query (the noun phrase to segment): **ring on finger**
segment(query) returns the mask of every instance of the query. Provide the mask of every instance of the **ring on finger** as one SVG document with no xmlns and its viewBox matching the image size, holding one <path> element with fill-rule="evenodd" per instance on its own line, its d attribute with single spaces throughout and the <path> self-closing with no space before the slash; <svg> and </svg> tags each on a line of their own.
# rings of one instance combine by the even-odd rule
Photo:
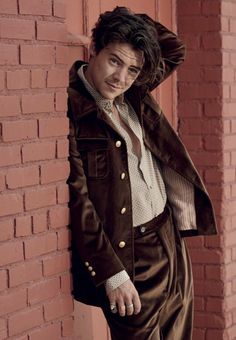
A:
<svg viewBox="0 0 236 340">
<path fill-rule="evenodd" d="M 111 304 L 110 307 L 111 312 L 113 313 L 117 313 L 117 308 L 115 304 Z"/>
<path fill-rule="evenodd" d="M 128 309 L 133 308 L 135 306 L 132 304 L 130 304 L 125 307 Z"/>
</svg>

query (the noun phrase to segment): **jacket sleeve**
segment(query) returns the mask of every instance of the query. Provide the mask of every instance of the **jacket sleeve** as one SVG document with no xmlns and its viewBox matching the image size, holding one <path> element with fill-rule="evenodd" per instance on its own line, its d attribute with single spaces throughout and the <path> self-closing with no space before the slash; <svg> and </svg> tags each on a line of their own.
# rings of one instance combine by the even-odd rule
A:
<svg viewBox="0 0 236 340">
<path fill-rule="evenodd" d="M 158 42 L 160 46 L 161 52 L 161 63 L 160 63 L 162 70 L 162 77 L 153 82 L 149 87 L 150 92 L 157 87 L 161 83 L 184 61 L 186 49 L 184 43 L 179 39 L 177 35 L 168 29 L 160 23 L 153 20 L 145 14 L 140 14 L 140 15 L 144 21 L 148 21 L 154 24 L 157 32 L 157 36 Z"/>
<path fill-rule="evenodd" d="M 70 174 L 67 181 L 70 191 L 70 203 L 69 203 L 71 219 L 72 239 L 72 244 L 76 247 L 76 251 L 84 264 L 85 268 L 89 273 L 94 284 L 98 286 L 104 282 L 110 277 L 124 269 L 123 265 L 116 254 L 112 246 L 103 229 L 102 223 L 99 218 L 89 197 L 86 180 L 83 168 L 83 164 L 77 148 L 75 131 L 77 122 L 74 122 L 69 112 L 67 113 L 70 119 L 69 150 Z"/>
</svg>

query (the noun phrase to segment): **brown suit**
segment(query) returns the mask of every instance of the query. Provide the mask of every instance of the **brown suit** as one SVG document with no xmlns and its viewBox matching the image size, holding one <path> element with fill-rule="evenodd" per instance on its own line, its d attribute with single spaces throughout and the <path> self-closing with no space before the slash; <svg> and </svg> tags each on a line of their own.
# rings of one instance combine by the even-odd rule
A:
<svg viewBox="0 0 236 340">
<path fill-rule="evenodd" d="M 95 102 L 78 77 L 77 70 L 83 63 L 78 61 L 73 66 L 70 73 L 69 102 L 68 114 L 71 128 L 69 137 L 70 143 L 70 156 L 71 172 L 68 181 L 70 188 L 71 198 L 70 202 L 73 252 L 72 267 L 74 282 L 74 298 L 83 302 L 98 306 L 102 305 L 105 298 L 105 293 L 103 283 L 109 278 L 124 268 L 134 280 L 134 230 L 132 220 L 131 191 L 127 160 L 127 152 L 124 140 L 114 129 L 103 111 L 99 109 Z M 150 91 L 160 84 L 160 79 L 146 88 L 133 86 L 125 94 L 138 116 L 143 132 L 145 144 L 162 165 L 170 167 L 194 185 L 195 207 L 197 219 L 197 230 L 187 231 L 185 236 L 215 234 L 216 230 L 215 220 L 211 202 L 204 186 L 185 148 L 175 132 L 169 124 L 158 105 L 151 96 Z M 184 60 L 184 47 L 175 35 L 160 24 L 156 24 L 165 67 L 165 71 L 162 81 Z M 121 208 L 126 208 L 125 214 L 121 214 Z M 126 174 L 125 178 L 121 179 L 122 172 Z"/>
</svg>

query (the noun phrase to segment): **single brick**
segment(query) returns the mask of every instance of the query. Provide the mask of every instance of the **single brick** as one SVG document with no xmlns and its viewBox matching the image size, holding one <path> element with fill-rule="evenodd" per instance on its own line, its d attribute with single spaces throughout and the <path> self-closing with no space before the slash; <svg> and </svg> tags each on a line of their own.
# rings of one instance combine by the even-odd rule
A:
<svg viewBox="0 0 236 340">
<path fill-rule="evenodd" d="M 69 208 L 66 206 L 59 206 L 57 205 L 49 211 L 50 226 L 53 228 L 58 228 L 66 226 L 69 224 Z"/>
<path fill-rule="evenodd" d="M 13 219 L 7 219 L 9 220 L 4 220 L 0 221 L 0 241 L 4 241 L 12 239 L 14 236 L 14 230 Z"/>
<path fill-rule="evenodd" d="M 8 71 L 7 74 L 7 88 L 10 89 L 24 89 L 29 88 L 30 82 L 30 74 L 29 70 L 17 70 L 13 71 Z"/>
<path fill-rule="evenodd" d="M 26 307 L 27 305 L 27 293 L 26 289 L 22 289 L 20 290 L 14 291 L 10 291 L 4 294 L 0 295 L 0 316 L 19 310 Z"/>
<path fill-rule="evenodd" d="M 54 22 L 38 21 L 37 24 L 37 39 L 40 40 L 57 41 L 62 42 L 66 42 L 67 40 L 67 36 L 66 25 L 63 23 Z"/>
<path fill-rule="evenodd" d="M 199 312 L 195 313 L 195 321 L 197 325 L 201 328 L 219 328 L 224 328 L 224 323 L 225 321 L 223 315 L 217 315 L 211 312 Z"/>
<path fill-rule="evenodd" d="M 38 213 L 33 215 L 33 233 L 40 233 L 46 231 L 48 229 L 47 214 L 46 212 L 41 212 L 43 213 Z"/>
<path fill-rule="evenodd" d="M 4 173 L 0 173 L 0 192 L 5 190 L 6 188 L 5 178 L 5 174 Z"/>
<path fill-rule="evenodd" d="M 70 296 L 66 297 L 58 297 L 58 298 L 44 304 L 44 313 L 46 321 L 48 321 L 59 318 L 59 317 L 70 314 L 73 312 L 73 301 L 71 297 Z"/>
<path fill-rule="evenodd" d="M 23 113 L 29 114 L 30 113 L 45 113 L 50 112 L 54 110 L 54 98 L 53 94 L 46 93 L 44 94 L 23 95 L 22 98 L 22 107 Z"/>
<path fill-rule="evenodd" d="M 69 252 L 68 252 L 61 254 L 52 256 L 48 259 L 43 260 L 43 272 L 44 276 L 49 276 L 61 273 L 69 270 L 70 266 L 70 256 Z"/>
<path fill-rule="evenodd" d="M 38 190 L 30 190 L 25 192 L 25 208 L 27 211 L 30 210 L 45 207 L 56 204 L 56 192 L 55 187 L 41 187 L 43 188 L 38 188 Z"/>
<path fill-rule="evenodd" d="M 68 249 L 70 247 L 71 241 L 71 237 L 70 230 L 66 229 L 62 229 L 64 230 L 58 232 L 58 250 Z"/>
<path fill-rule="evenodd" d="M 226 16 L 231 16 L 229 17 L 233 16 L 233 15 L 236 11 L 236 4 L 233 2 L 223 2 L 221 5 L 221 15 Z"/>
<path fill-rule="evenodd" d="M 19 64 L 19 59 L 18 46 L 16 45 L 5 44 L 1 43 L 0 48 L 0 65 L 15 65 Z"/>
<path fill-rule="evenodd" d="M 5 216 L 15 214 L 22 212 L 23 212 L 23 199 L 21 195 L 16 193 L 14 194 L 8 194 L 8 193 L 0 196 L 0 216 Z"/>
<path fill-rule="evenodd" d="M 1 339 L 5 339 L 6 338 L 7 340 L 8 331 L 7 320 L 4 319 L 0 319 L 0 337 Z"/>
<path fill-rule="evenodd" d="M 4 71 L 0 71 L 0 91 L 4 89 L 5 87 L 5 72 Z"/>
<path fill-rule="evenodd" d="M 15 236 L 18 237 L 27 236 L 32 234 L 32 228 L 31 224 L 32 224 L 31 220 L 31 216 L 29 215 L 25 215 L 27 216 L 22 216 L 16 217 L 15 224 Z"/>
<path fill-rule="evenodd" d="M 206 17 L 200 16 L 202 17 L 194 16 L 188 16 L 184 17 L 184 16 L 179 18 L 178 22 L 179 28 L 179 32 L 182 33 L 186 32 L 196 34 L 200 33 L 199 32 L 199 27 L 201 28 L 201 32 L 205 32 L 220 31 L 221 28 L 220 23 L 221 25 L 220 18 L 216 17 Z"/>
<path fill-rule="evenodd" d="M 50 279 L 42 281 L 36 284 L 29 287 L 28 292 L 28 300 L 30 305 L 36 304 L 45 300 L 51 299 L 60 294 L 60 281 L 58 277 Z"/>
<path fill-rule="evenodd" d="M 54 0 L 53 3 L 53 15 L 56 17 L 65 18 L 66 16 L 66 5 L 64 1 L 62 0 Z"/>
<path fill-rule="evenodd" d="M 221 47 L 222 40 L 220 32 L 207 32 L 202 34 L 202 40 L 203 48 L 207 50 L 212 49 L 220 49 Z"/>
<path fill-rule="evenodd" d="M 3 14 L 17 14 L 18 12 L 17 4 L 17 0 L 7 0 L 9 1 L 4 0 L 0 0 L 0 13 Z"/>
<path fill-rule="evenodd" d="M 20 146 L 16 145 L 11 145 L 13 146 L 1 146 L 0 149 L 0 166 L 4 166 L 15 165 L 21 163 L 21 157 L 20 150 Z"/>
<path fill-rule="evenodd" d="M 193 98 L 194 99 L 202 99 L 206 97 L 206 93 L 208 99 L 219 98 L 221 95 L 221 87 L 219 84 L 213 83 L 207 83 L 205 84 L 179 84 L 179 93 L 181 97 L 183 96 L 187 99 Z"/>
<path fill-rule="evenodd" d="M 196 0 L 192 3 L 189 2 L 189 0 L 182 0 L 178 5 L 178 10 L 180 14 L 181 12 L 181 16 L 198 15 L 202 14 L 201 13 L 201 2 L 202 1 Z"/>
<path fill-rule="evenodd" d="M 2 133 L 3 141 L 7 142 L 12 141 L 24 140 L 37 138 L 38 129 L 37 126 L 37 120 L 27 119 L 28 120 L 7 121 L 2 123 Z"/>
<path fill-rule="evenodd" d="M 68 272 L 62 275 L 61 276 L 61 290 L 63 294 L 65 294 L 70 295 L 72 290 L 72 277 L 70 273 Z"/>
<path fill-rule="evenodd" d="M 60 162 L 46 163 L 41 166 L 41 184 L 45 184 L 63 180 L 65 180 L 68 178 L 69 172 L 69 164 L 67 161 L 64 161 Z"/>
<path fill-rule="evenodd" d="M 203 280 L 205 278 L 204 267 L 203 265 L 193 264 L 193 274 L 194 280 Z"/>
<path fill-rule="evenodd" d="M 62 335 L 65 337 L 73 337 L 73 331 L 74 323 L 74 319 L 71 317 L 67 318 L 62 321 Z"/>
<path fill-rule="evenodd" d="M 33 309 L 28 308 L 22 312 L 19 312 L 9 317 L 9 335 L 11 336 L 16 335 L 25 331 L 29 330 L 33 328 L 41 325 L 44 321 L 43 316 L 43 312 L 41 307 L 37 307 L 35 308 L 31 308 Z"/>
<path fill-rule="evenodd" d="M 58 118 L 51 118 L 39 119 L 39 137 L 41 138 L 50 137 L 61 136 L 65 136 L 68 134 L 69 128 L 69 122 L 67 118 L 65 117 L 60 117 Z"/>
<path fill-rule="evenodd" d="M 56 92 L 56 111 L 60 111 L 65 112 L 67 111 L 67 94 L 63 92 Z"/>
<path fill-rule="evenodd" d="M 51 234 L 47 234 L 31 238 L 24 241 L 25 253 L 25 255 L 26 259 L 27 259 L 43 255 L 51 252 L 56 250 L 57 248 L 57 237 L 55 233 L 49 233 Z"/>
<path fill-rule="evenodd" d="M 207 297 L 212 296 L 212 297 L 217 296 L 222 296 L 223 294 L 224 289 L 223 282 L 211 280 L 206 280 L 206 279 L 204 280 L 195 280 L 195 295 L 198 296 L 203 296 Z"/>
<path fill-rule="evenodd" d="M 223 329 L 211 329 L 207 328 L 206 333 L 206 337 L 203 339 L 205 340 L 220 339 L 224 339 L 225 334 L 225 330 Z M 228 339 L 230 339 L 229 337 Z"/>
<path fill-rule="evenodd" d="M 55 142 L 36 142 L 34 143 L 24 144 L 22 148 L 23 162 L 27 162 L 43 160 L 54 159 L 55 157 Z"/>
<path fill-rule="evenodd" d="M 20 285 L 24 283 L 28 283 L 31 281 L 37 281 L 41 279 L 42 277 L 42 263 L 39 261 L 27 261 L 25 262 L 24 262 L 19 265 L 10 267 L 9 272 L 9 279 L 10 287 L 14 287 Z"/>
<path fill-rule="evenodd" d="M 67 46 L 56 46 L 56 63 L 59 64 L 63 64 L 67 65 L 68 63 L 69 50 Z"/>
<path fill-rule="evenodd" d="M 20 52 L 21 65 L 50 65 L 54 63 L 54 58 L 55 60 L 54 53 L 54 48 L 53 46 L 43 45 L 21 45 Z M 1 56 L 0 58 L 0 65 L 1 63 Z"/>
<path fill-rule="evenodd" d="M 35 37 L 35 22 L 32 20 L 28 20 L 18 19 L 14 18 L 14 19 L 5 18 L 1 18 L 1 32 L 0 34 L 1 38 L 14 39 L 18 39 L 33 40 Z"/>
<path fill-rule="evenodd" d="M 0 266 L 7 265 L 13 263 L 18 262 L 23 260 L 23 245 L 22 241 L 13 241 L 15 242 L 10 242 L 4 243 L 0 245 Z"/>
<path fill-rule="evenodd" d="M 56 155 L 57 153 L 57 158 L 66 158 L 68 157 L 69 147 L 68 143 L 68 139 L 59 139 L 61 140 L 57 140 L 57 150 Z"/>
<path fill-rule="evenodd" d="M 47 87 L 58 87 L 56 88 L 62 87 L 64 88 L 68 86 L 68 79 L 69 81 L 68 74 L 68 70 L 66 69 L 56 68 L 58 69 L 52 69 L 48 71 L 47 82 Z"/>
<path fill-rule="evenodd" d="M 38 166 L 28 166 L 30 167 L 18 168 L 13 168 L 9 169 L 6 178 L 7 188 L 12 189 L 34 185 L 39 184 L 39 170 Z"/>
<path fill-rule="evenodd" d="M 215 264 L 217 265 L 207 265 L 205 270 L 206 272 L 206 278 L 210 280 L 212 279 L 213 280 L 221 280 L 222 274 L 222 266 L 219 264 Z"/>
<path fill-rule="evenodd" d="M 47 0 L 19 0 L 19 10 L 20 14 L 42 15 L 50 16 L 52 13 L 51 2 Z"/>
<path fill-rule="evenodd" d="M 0 270 L 0 291 L 5 290 L 8 286 L 8 277 L 7 270 Z M 0 339 L 1 337 L 1 322 L 0 324 Z"/>
<path fill-rule="evenodd" d="M 57 187 L 57 198 L 58 202 L 56 202 L 60 204 L 67 203 L 69 200 L 69 190 L 68 185 L 64 184 L 62 184 Z"/>
<path fill-rule="evenodd" d="M 221 2 L 215 1 L 207 1 L 202 3 L 202 14 L 205 15 L 213 15 L 215 16 L 221 14 Z"/>
<path fill-rule="evenodd" d="M 61 324 L 57 322 L 58 323 L 52 323 L 29 334 L 29 340 L 40 340 L 45 339 L 56 340 L 61 339 Z"/>
<path fill-rule="evenodd" d="M 31 72 L 31 87 L 34 88 L 45 88 L 46 86 L 46 71 L 42 69 L 32 69 Z"/>
<path fill-rule="evenodd" d="M 210 297 L 206 299 L 206 311 L 216 312 L 217 313 L 221 313 L 223 306 L 223 302 L 225 301 L 221 298 L 214 297 L 212 298 Z"/>
<path fill-rule="evenodd" d="M 9 96 L 5 95 L 7 96 L 0 96 L 0 117 L 16 116 L 19 115 L 21 111 L 20 106 L 20 100 L 18 96 L 12 96 L 14 95 Z"/>
<path fill-rule="evenodd" d="M 222 253 L 216 250 L 201 249 L 200 253 L 199 250 L 200 249 L 191 249 L 190 254 L 191 254 L 191 258 L 193 263 L 202 263 L 213 264 L 217 264 L 222 262 Z"/>
</svg>

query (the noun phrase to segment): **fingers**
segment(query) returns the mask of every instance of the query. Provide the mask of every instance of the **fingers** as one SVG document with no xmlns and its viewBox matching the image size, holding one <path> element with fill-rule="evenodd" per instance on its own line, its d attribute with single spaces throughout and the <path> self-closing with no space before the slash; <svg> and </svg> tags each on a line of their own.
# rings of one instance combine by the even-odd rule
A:
<svg viewBox="0 0 236 340">
<path fill-rule="evenodd" d="M 108 297 L 110 301 L 110 309 L 112 313 L 117 313 L 117 311 L 121 317 L 126 316 L 124 315 L 130 316 L 134 314 L 136 314 L 135 315 L 139 313 L 141 309 L 141 304 L 139 296 L 137 291 L 133 284 L 130 280 L 128 280 L 117 288 L 113 290 L 108 293 Z"/>
<path fill-rule="evenodd" d="M 133 297 L 134 312 L 135 315 L 139 313 L 141 310 L 141 302 L 138 294 L 135 294 L 134 299 Z"/>
</svg>

